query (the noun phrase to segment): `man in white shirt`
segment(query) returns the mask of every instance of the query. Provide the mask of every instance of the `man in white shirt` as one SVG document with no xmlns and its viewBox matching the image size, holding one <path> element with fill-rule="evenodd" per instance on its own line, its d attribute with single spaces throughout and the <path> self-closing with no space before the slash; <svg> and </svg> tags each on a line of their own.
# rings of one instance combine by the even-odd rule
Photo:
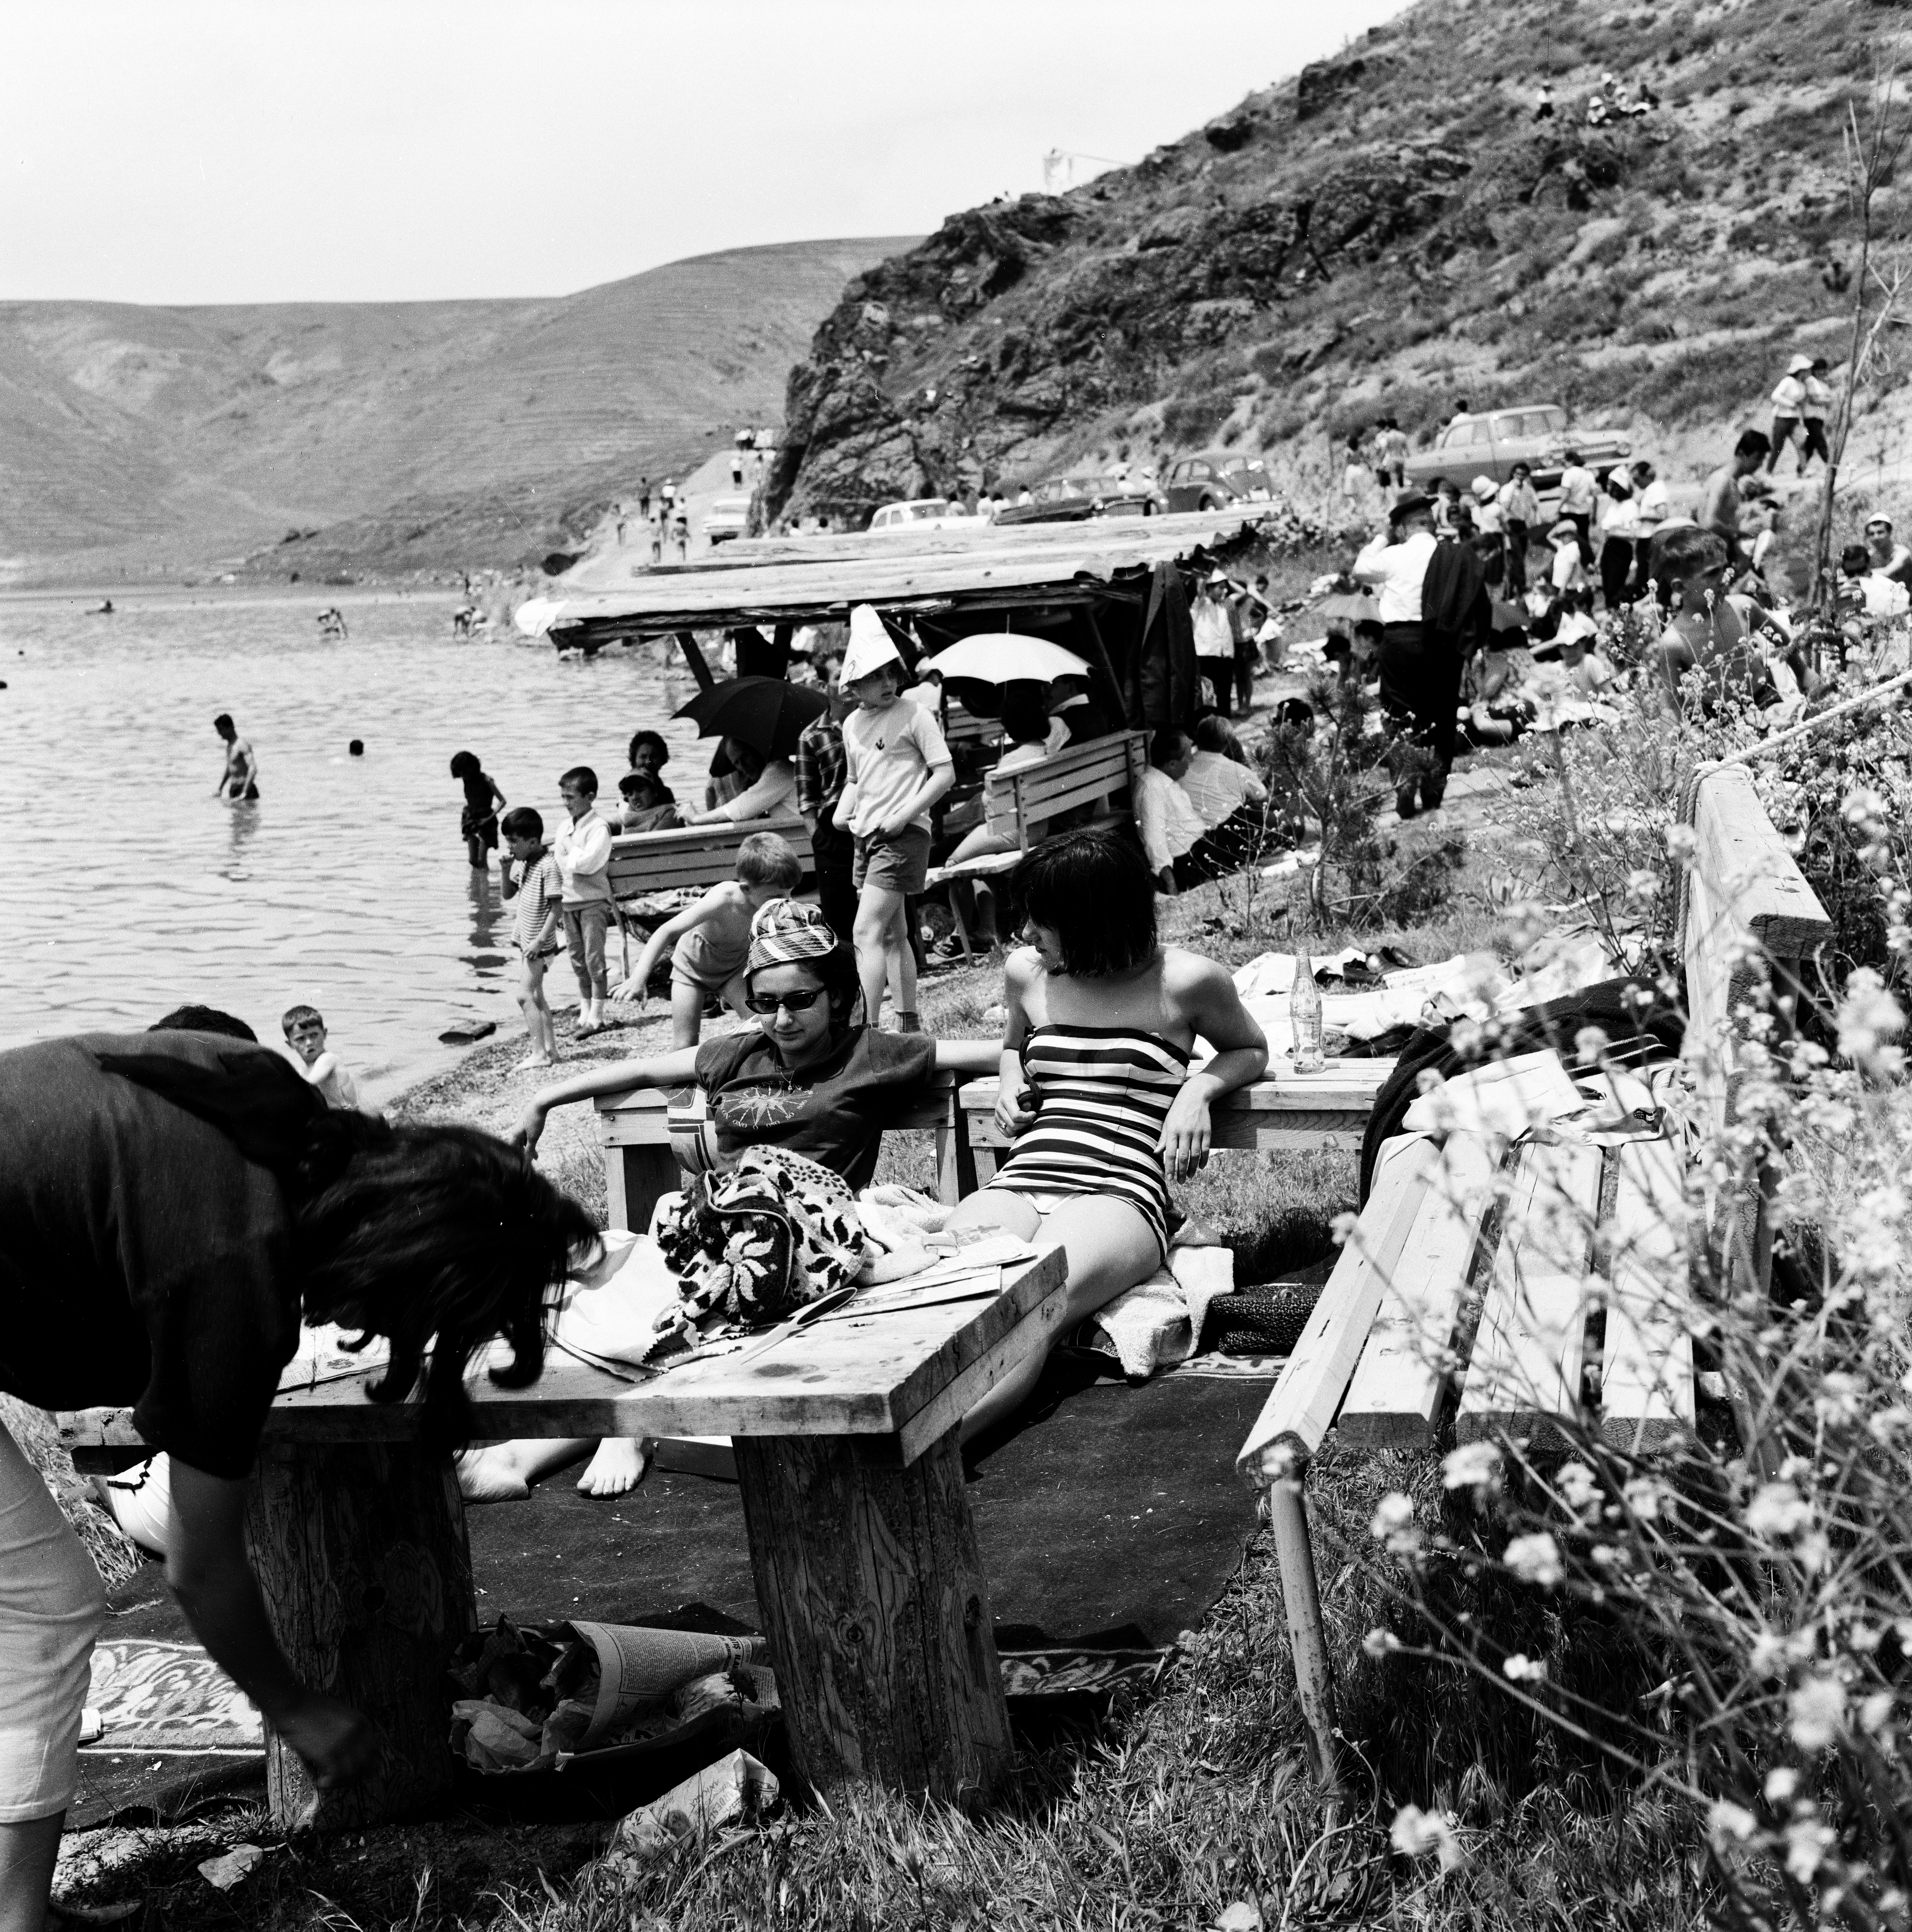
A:
<svg viewBox="0 0 1912 1932">
<path fill-rule="evenodd" d="M 1590 571 L 1595 562 L 1590 536 L 1591 518 L 1596 506 L 1599 484 L 1593 472 L 1585 466 L 1580 452 L 1571 448 L 1566 452 L 1560 483 L 1560 514 L 1574 526 L 1583 567 Z"/>
<path fill-rule="evenodd" d="M 603 1029 L 603 1008 L 609 990 L 605 966 L 605 940 L 613 901 L 608 875 L 613 836 L 610 826 L 594 809 L 598 783 L 592 768 L 580 766 L 567 771 L 560 779 L 560 792 L 569 818 L 559 830 L 550 848 L 562 887 L 562 915 L 570 957 L 581 994 L 576 1033 L 586 1036 Z"/>
<path fill-rule="evenodd" d="M 1235 682 L 1235 621 L 1230 595 L 1233 586 L 1224 574 L 1216 571 L 1206 580 L 1191 611 L 1198 674 L 1209 680 L 1214 692 L 1215 708 L 1225 716 L 1230 714 Z"/>
<path fill-rule="evenodd" d="M 1149 747 L 1149 767 L 1141 774 L 1134 788 L 1134 810 L 1145 854 L 1163 892 L 1171 895 L 1232 869 L 1235 861 L 1208 844 L 1204 820 L 1180 782 L 1188 770 L 1192 748 L 1188 735 L 1173 728 L 1164 728 L 1155 733 Z"/>
<path fill-rule="evenodd" d="M 1499 492 L 1497 503 L 1506 540 L 1506 593 L 1517 601 L 1527 590 L 1527 560 L 1531 532 L 1538 523 L 1540 514 L 1537 494 L 1532 484 L 1530 467 L 1523 461 L 1512 465 L 1509 482 Z"/>
<path fill-rule="evenodd" d="M 1380 703 L 1391 730 L 1398 739 L 1410 737 L 1417 743 L 1430 742 L 1453 721 L 1455 676 L 1445 676 L 1431 655 L 1422 622 L 1422 589 L 1440 543 L 1434 533 L 1434 506 L 1426 496 L 1411 493 L 1396 500 L 1387 530 L 1377 535 L 1362 551 L 1350 569 L 1355 580 L 1376 588 L 1382 632 L 1379 665 Z M 1413 816 L 1419 769 L 1403 780 L 1397 772 L 1397 808 L 1404 817 Z M 1431 805 L 1438 799 L 1440 787 L 1435 782 L 1429 797 Z"/>
</svg>

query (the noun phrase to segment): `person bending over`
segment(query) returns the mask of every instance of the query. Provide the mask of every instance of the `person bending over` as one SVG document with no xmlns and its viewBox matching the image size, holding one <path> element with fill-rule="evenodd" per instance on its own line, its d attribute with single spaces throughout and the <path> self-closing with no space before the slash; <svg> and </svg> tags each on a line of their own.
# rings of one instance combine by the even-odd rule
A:
<svg viewBox="0 0 1912 1932">
<path fill-rule="evenodd" d="M 526 1108 L 514 1138 L 535 1152 L 550 1111 L 562 1106 L 640 1090 L 700 1087 L 706 1112 L 698 1159 L 724 1168 L 751 1145 L 778 1145 L 830 1168 L 857 1191 L 873 1179 L 884 1127 L 934 1071 L 952 1071 L 972 1078 L 995 1070 L 1001 1048 L 998 1040 L 941 1040 L 924 1034 L 891 1034 L 865 1024 L 855 953 L 838 940 L 819 908 L 785 898 L 769 902 L 756 915 L 744 977 L 754 1027 L 653 1058 L 601 1067 L 540 1090 Z M 490 1502 L 522 1498 L 532 1483 L 586 1454 L 592 1439 L 521 1441 L 494 1445 L 465 1459 L 460 1480 L 468 1501 Z M 615 1497 L 634 1487 L 648 1469 L 651 1445 L 631 1438 L 605 1438 L 577 1486 L 588 1495 Z"/>
<path fill-rule="evenodd" d="M 422 1382 L 424 1439 L 448 1450 L 472 1432 L 463 1378 L 469 1360 L 502 1334 L 514 1357 L 493 1379 L 521 1387 L 542 1366 L 545 1298 L 598 1238 L 588 1215 L 541 1177 L 521 1151 L 464 1126 L 400 1126 L 327 1106 L 277 1052 L 236 1036 L 241 1024 L 211 1012 L 190 1016 L 223 1030 L 77 1035 L 0 1052 L 0 1390 L 48 1410 L 130 1404 L 140 1436 L 171 1458 L 166 1575 L 196 1635 L 325 1790 L 363 1776 L 382 1750 L 373 1720 L 299 1679 L 274 1639 L 244 1553 L 247 1483 L 282 1369 L 295 1352 L 301 1322 L 334 1323 L 390 1340 L 389 1367 L 369 1392 L 379 1402 L 403 1400 Z M 0 1426 L 0 1932 L 41 1932 L 64 1813 L 73 1796 L 90 1656 L 106 1608 L 99 1575 L 39 1474 Z"/>
<path fill-rule="evenodd" d="M 1026 946 L 1010 954 L 1005 976 L 1007 1024 L 1000 1057 L 996 1124 L 1014 1144 L 993 1180 L 957 1205 L 949 1227 L 996 1227 L 1042 1246 L 1060 1242 L 1067 1258 L 1068 1300 L 1059 1336 L 1161 1267 L 1169 1246 L 1169 1180 L 1188 1180 L 1208 1159 L 1212 1102 L 1259 1078 L 1268 1062 L 1265 1036 L 1242 1006 L 1227 968 L 1208 958 L 1158 942 L 1154 879 L 1134 845 L 1115 832 L 1090 828 L 1064 834 L 1038 848 L 1017 869 L 1013 890 L 1025 910 Z M 1014 1412 L 1033 1390 L 1046 1358 L 1039 1351 L 1017 1366 L 972 1410 L 962 1426 L 965 1439 Z M 1214 1048 L 1213 1058 L 1191 1070 L 1197 1040 Z"/>
</svg>

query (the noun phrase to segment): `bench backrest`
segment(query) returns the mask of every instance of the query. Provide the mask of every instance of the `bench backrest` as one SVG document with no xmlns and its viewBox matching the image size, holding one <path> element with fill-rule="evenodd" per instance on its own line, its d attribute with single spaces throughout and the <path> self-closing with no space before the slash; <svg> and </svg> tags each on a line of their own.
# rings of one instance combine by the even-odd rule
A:
<svg viewBox="0 0 1912 1932">
<path fill-rule="evenodd" d="M 1025 848 L 1029 843 L 1029 827 L 1061 813 L 1080 808 L 1114 792 L 1133 788 L 1146 764 L 1147 734 L 1140 731 L 1119 732 L 1067 747 L 1039 762 L 1003 775 L 992 772 L 985 776 L 983 799 L 990 830 Z"/>
<path fill-rule="evenodd" d="M 1685 969 L 1688 1018 L 1685 1058 L 1692 1064 L 1711 1126 L 1719 1132 L 1735 1118 L 1740 1073 L 1737 1046 L 1746 1033 L 1738 1013 L 1770 962 L 1776 976 L 1797 983 L 1800 963 L 1832 938 L 1832 924 L 1758 800 L 1750 774 L 1742 766 L 1728 765 L 1702 772 L 1687 782 L 1681 816 L 1695 835 L 1695 849 L 1681 874 L 1678 899 L 1678 949 Z M 1716 1203 L 1712 1222 L 1730 1269 L 1736 1229 L 1743 1258 L 1763 1281 L 1770 1264 L 1770 1250 L 1757 1181 L 1750 1180 Z"/>
<path fill-rule="evenodd" d="M 999 720 L 981 718 L 969 712 L 957 699 L 945 700 L 942 724 L 946 742 L 952 746 L 969 744 L 989 745 L 1000 741 L 1005 732 Z"/>
<path fill-rule="evenodd" d="M 785 838 L 795 850 L 806 872 L 814 869 L 808 830 L 802 819 L 792 814 L 743 822 L 703 826 L 656 832 L 619 835 L 613 838 L 610 878 L 613 896 L 620 900 L 668 891 L 704 888 L 735 878 L 737 851 L 745 838 L 759 832 L 772 832 Z"/>
</svg>

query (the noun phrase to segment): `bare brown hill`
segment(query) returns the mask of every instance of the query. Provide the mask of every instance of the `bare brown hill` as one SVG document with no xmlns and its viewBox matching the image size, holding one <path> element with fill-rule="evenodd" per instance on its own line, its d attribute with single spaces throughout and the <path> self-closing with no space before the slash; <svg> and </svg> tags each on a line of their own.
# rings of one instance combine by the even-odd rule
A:
<svg viewBox="0 0 1912 1932">
<path fill-rule="evenodd" d="M 275 545 L 290 530 L 327 531 L 313 562 L 390 570 L 510 564 L 550 548 L 568 505 L 702 458 L 711 435 L 778 418 L 787 372 L 848 278 L 910 244 L 910 238 L 868 238 L 737 249 L 685 260 L 561 298 L 440 302 L 160 308 L 81 302 L 0 303 L 0 564 L 33 576 L 145 574 L 186 569 Z"/>
<path fill-rule="evenodd" d="M 1902 36 L 1904 14 L 1866 0 L 1581 1 L 1425 0 L 1329 60 L 1257 93 L 1186 138 L 1062 196 L 1030 196 L 969 211 L 852 284 L 791 379 L 773 508 L 858 518 L 888 498 L 1044 470 L 1080 456 L 1254 444 L 1321 476 L 1331 442 L 1388 412 L 1413 429 L 1443 419 L 1455 404 L 1562 399 L 1586 417 L 1671 425 L 1754 414 L 1796 344 L 1827 345 L 1836 362 L 1854 241 L 1839 182 L 1842 117 Z M 1644 85 L 1660 104 L 1644 117 L 1588 126 L 1587 97 L 1610 71 L 1634 100 Z M 1536 118 L 1541 84 L 1554 88 L 1555 115 Z"/>
</svg>

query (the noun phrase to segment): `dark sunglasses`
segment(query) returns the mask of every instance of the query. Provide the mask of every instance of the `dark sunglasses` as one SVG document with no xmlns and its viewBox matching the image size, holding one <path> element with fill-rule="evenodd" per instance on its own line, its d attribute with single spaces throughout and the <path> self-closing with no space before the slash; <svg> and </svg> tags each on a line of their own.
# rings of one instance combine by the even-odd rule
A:
<svg viewBox="0 0 1912 1932">
<path fill-rule="evenodd" d="M 744 1004 L 752 1013 L 766 1016 L 774 1014 L 781 1006 L 793 1013 L 808 1012 L 826 993 L 826 988 L 818 988 L 788 992 L 778 995 L 749 995 Z"/>
</svg>

